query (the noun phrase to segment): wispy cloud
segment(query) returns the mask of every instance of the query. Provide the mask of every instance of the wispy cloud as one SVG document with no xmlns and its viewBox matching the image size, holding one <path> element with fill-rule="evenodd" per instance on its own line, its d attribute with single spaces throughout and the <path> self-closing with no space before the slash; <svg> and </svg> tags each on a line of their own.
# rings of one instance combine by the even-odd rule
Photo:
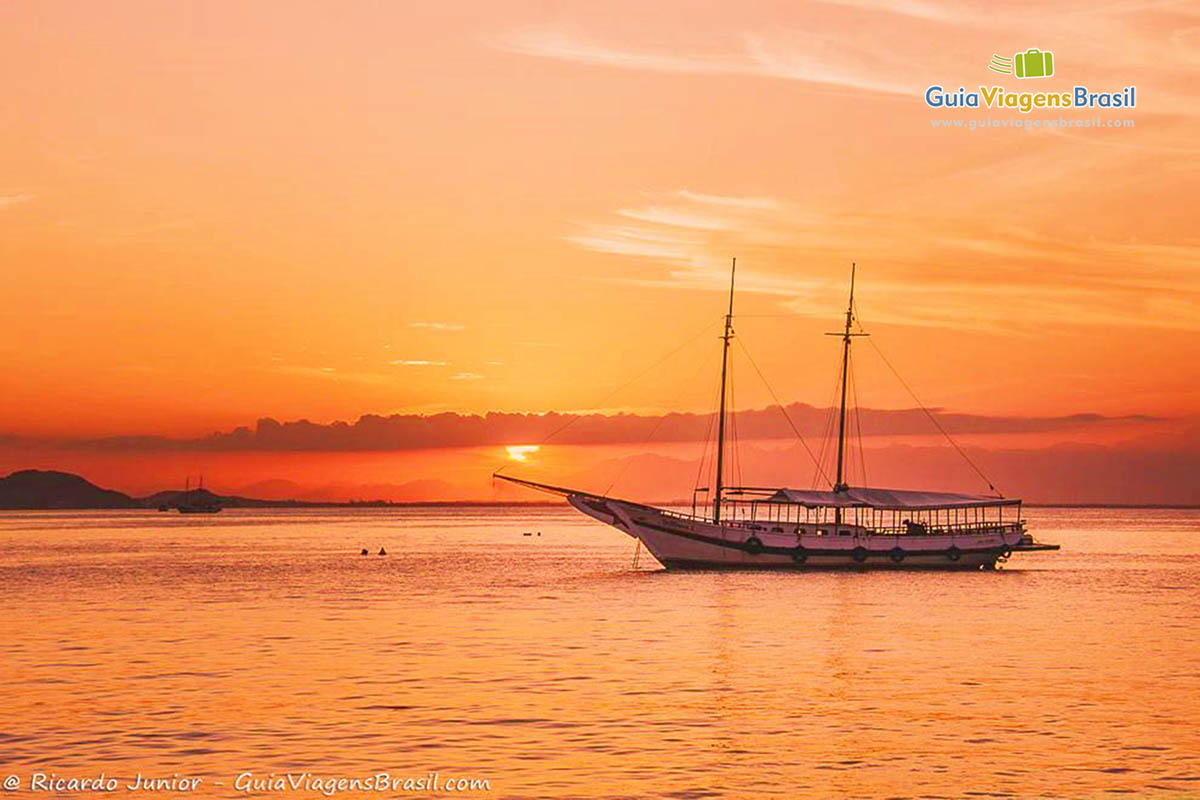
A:
<svg viewBox="0 0 1200 800">
<path fill-rule="evenodd" d="M 743 37 L 743 45 L 748 56 L 757 67 L 757 72 L 765 76 L 873 92 L 911 96 L 922 87 L 913 64 L 899 60 L 892 49 L 860 45 L 847 37 L 822 35 L 801 31 L 792 31 L 785 34 L 748 34 Z"/>
<path fill-rule="evenodd" d="M 746 72 L 749 68 L 744 58 L 735 53 L 680 55 L 639 51 L 597 43 L 565 30 L 543 27 L 511 32 L 496 39 L 494 43 L 499 49 L 531 56 L 571 61 L 616 68 L 684 73 L 733 73 Z"/>
<path fill-rule="evenodd" d="M 973 11 L 962 3 L 950 4 L 923 2 L 919 0 L 823 0 L 830 5 L 875 12 L 937 22 L 946 22 L 961 21 L 977 18 Z M 994 18 L 995 14 L 989 14 L 989 18 Z"/>
<path fill-rule="evenodd" d="M 470 372 L 459 372 L 450 376 L 450 380 L 463 381 L 481 380 L 485 377 L 481 374 Z"/>
<path fill-rule="evenodd" d="M 494 44 L 501 49 L 530 56 L 622 69 L 685 74 L 722 74 L 804 81 L 809 83 L 895 94 L 910 94 L 918 87 L 897 77 L 900 64 L 883 48 L 869 49 L 842 38 L 820 36 L 803 31 L 791 31 L 785 35 L 752 33 L 742 34 L 710 52 L 681 53 L 643 50 L 602 43 L 567 30 L 551 28 L 532 28 L 510 33 L 497 39 Z"/>
<path fill-rule="evenodd" d="M 541 441 L 561 430 L 555 445 L 636 443 L 643 446 L 652 436 L 657 443 L 703 441 L 711 432 L 712 412 L 583 413 L 489 412 L 479 416 L 438 410 L 431 414 L 364 415 L 354 422 L 342 421 L 322 424 L 304 420 L 282 422 L 262 417 L 254 428 L 245 427 L 191 439 L 172 439 L 151 435 L 109 437 L 101 439 L 44 440 L 22 437 L 21 441 L 47 443 L 101 450 L 141 449 L 150 450 L 380 451 L 473 446 L 506 441 L 524 442 Z M 1021 434 L 1096 431 L 1131 425 L 1148 431 L 1171 420 L 1139 415 L 1108 417 L 1092 413 L 1042 417 L 964 414 L 932 409 L 942 425 L 963 435 Z M 861 408 L 864 436 L 929 436 L 935 433 L 924 411 L 913 409 Z M 758 408 L 741 408 L 738 412 L 739 437 L 748 440 L 792 439 L 793 430 L 782 418 L 777 405 Z M 794 402 L 787 407 L 790 420 L 805 436 L 821 436 L 830 410 Z M 573 416 L 581 422 L 563 430 L 563 422 Z"/>
<path fill-rule="evenodd" d="M 661 230 L 652 225 L 648 226 L 601 224 L 590 224 L 585 226 L 583 232 L 565 237 L 567 241 L 594 251 L 622 255 L 664 259 L 674 261 L 688 261 L 703 241 L 701 237 L 687 234 L 679 231 Z"/>
<path fill-rule="evenodd" d="M 699 204 L 754 211 L 771 210 L 778 208 L 780 204 L 778 200 L 766 197 L 746 197 L 719 195 L 697 192 L 686 189 L 681 189 L 676 193 L 679 198 Z"/>
<path fill-rule="evenodd" d="M 409 323 L 409 327 L 413 328 L 440 331 L 460 331 L 465 329 L 465 326 L 461 324 L 435 321 L 419 321 Z"/>
<path fill-rule="evenodd" d="M 995 47 L 1004 52 L 1031 45 L 1030 36 L 1068 55 L 1077 80 L 1089 79 L 1114 83 L 1137 81 L 1155 100 L 1139 113 L 1195 116 L 1196 84 L 1179 78 L 1198 62 L 1196 16 L 1185 3 L 1172 0 L 1119 0 L 1104 4 L 1078 2 L 1051 14 L 1039 3 L 1008 5 L 1000 15 L 989 4 L 912 0 L 827 0 L 822 4 L 795 7 L 785 23 L 763 21 L 748 13 L 731 27 L 709 30 L 697 25 L 682 42 L 678 31 L 647 31 L 640 40 L 567 25 L 526 27 L 493 38 L 489 44 L 504 51 L 538 58 L 607 68 L 665 74 L 731 76 L 794 81 L 837 92 L 916 98 L 932 81 L 975 81 Z"/>
<path fill-rule="evenodd" d="M 676 209 L 659 206 L 652 206 L 643 208 L 620 209 L 617 213 L 622 216 L 643 222 L 647 222 L 671 226 L 704 230 L 718 230 L 727 229 L 732 223 L 728 220 L 709 215 L 688 212 Z"/>
<path fill-rule="evenodd" d="M 447 366 L 448 362 L 439 360 L 411 359 L 398 359 L 389 361 L 389 365 L 397 366 L 427 367 L 425 366 L 440 367 Z"/>
<path fill-rule="evenodd" d="M 1157 244 L 1077 239 L 1025 229 L 999 219 L 983 227 L 971 214 L 918 217 L 911 211 L 869 214 L 819 213 L 776 198 L 745 198 L 680 190 L 655 198 L 652 214 L 631 214 L 629 209 L 617 209 L 613 222 L 587 222 L 587 234 L 568 236 L 568 240 L 589 250 L 648 261 L 658 268 L 607 279 L 641 287 L 727 292 L 729 255 L 739 254 L 738 291 L 775 296 L 789 313 L 824 318 L 844 302 L 845 276 L 831 267 L 853 259 L 862 262 L 870 323 L 1030 333 L 1029 319 L 1039 319 L 1043 325 L 1099 325 L 1200 331 L 1200 279 L 1193 266 L 1200 261 L 1200 243 Z M 927 264 L 971 264 L 969 271 L 930 269 Z M 697 216 L 705 225 L 685 227 L 680 223 Z"/>
<path fill-rule="evenodd" d="M 8 208 L 20 204 L 28 202 L 33 199 L 33 195 L 26 193 L 13 193 L 11 194 L 0 194 L 0 209 Z"/>
</svg>

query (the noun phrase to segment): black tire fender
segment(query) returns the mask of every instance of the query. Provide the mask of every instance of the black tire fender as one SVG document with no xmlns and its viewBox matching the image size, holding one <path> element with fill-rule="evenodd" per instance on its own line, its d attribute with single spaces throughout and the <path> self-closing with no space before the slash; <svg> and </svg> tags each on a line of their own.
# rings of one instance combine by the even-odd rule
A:
<svg viewBox="0 0 1200 800">
<path fill-rule="evenodd" d="M 802 545 L 797 545 L 792 552 L 792 557 L 795 563 L 802 564 L 807 561 L 808 555 L 806 548 Z"/>
<path fill-rule="evenodd" d="M 753 535 L 744 541 L 744 546 L 746 551 L 753 555 L 759 555 L 763 550 L 763 542 L 756 536 Z"/>
<path fill-rule="evenodd" d="M 855 562 L 860 564 L 866 561 L 869 554 L 866 548 L 860 545 L 854 548 L 852 552 L 852 556 Z"/>
<path fill-rule="evenodd" d="M 890 551 L 889 556 L 892 562 L 898 564 L 904 560 L 906 553 L 901 547 L 897 546 Z"/>
<path fill-rule="evenodd" d="M 953 562 L 959 561 L 961 557 L 961 551 L 956 546 L 952 545 L 946 550 L 946 555 L 949 560 Z"/>
</svg>

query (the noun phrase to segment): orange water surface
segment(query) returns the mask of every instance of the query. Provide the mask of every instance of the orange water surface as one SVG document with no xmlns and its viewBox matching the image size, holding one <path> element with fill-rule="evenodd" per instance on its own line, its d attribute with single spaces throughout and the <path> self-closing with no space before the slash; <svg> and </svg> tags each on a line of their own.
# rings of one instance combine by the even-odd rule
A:
<svg viewBox="0 0 1200 800">
<path fill-rule="evenodd" d="M 361 778 L 377 775 L 485 779 L 491 788 L 466 795 L 496 797 L 1016 797 L 1200 796 L 1200 511 L 1029 509 L 1030 527 L 1039 538 L 1064 545 L 1060 553 L 1018 555 L 996 573 L 666 573 L 644 554 L 636 570 L 631 539 L 564 509 L 235 511 L 201 519 L 154 512 L 10 513 L 0 516 L 0 777 L 17 776 L 24 797 L 35 773 L 66 778 L 198 777 L 192 796 L 321 796 L 315 789 L 258 791 L 238 787 L 238 775 Z M 440 788 L 379 796 L 463 796 Z M 335 796 L 376 796 L 349 788 Z"/>
</svg>

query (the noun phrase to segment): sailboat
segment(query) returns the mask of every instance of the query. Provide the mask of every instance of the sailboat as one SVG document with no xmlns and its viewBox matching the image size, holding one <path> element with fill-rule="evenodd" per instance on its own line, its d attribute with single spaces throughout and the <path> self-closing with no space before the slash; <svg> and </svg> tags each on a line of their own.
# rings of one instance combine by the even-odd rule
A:
<svg viewBox="0 0 1200 800">
<path fill-rule="evenodd" d="M 190 475 L 187 479 L 187 487 L 184 492 L 176 498 L 176 508 L 180 514 L 213 514 L 221 512 L 222 508 L 219 498 L 204 487 L 203 482 L 203 475 L 200 475 L 198 488 L 194 489 L 190 488 Z"/>
<path fill-rule="evenodd" d="M 1058 545 L 1035 542 L 1022 516 L 1020 499 L 1004 497 L 988 485 L 993 493 L 981 494 L 851 486 L 846 478 L 847 388 L 852 340 L 867 333 L 855 332 L 854 267 L 851 273 L 850 294 L 843 330 L 833 334 L 842 340 L 835 479 L 827 490 L 780 487 L 727 486 L 725 476 L 729 348 L 733 337 L 735 258 L 731 270 L 728 310 L 724 322 L 714 488 L 710 508 L 693 506 L 691 511 L 660 507 L 496 473 L 495 478 L 564 497 L 574 508 L 637 539 L 666 569 L 935 569 L 968 570 L 993 569 L 1016 553 L 1059 550 Z"/>
</svg>

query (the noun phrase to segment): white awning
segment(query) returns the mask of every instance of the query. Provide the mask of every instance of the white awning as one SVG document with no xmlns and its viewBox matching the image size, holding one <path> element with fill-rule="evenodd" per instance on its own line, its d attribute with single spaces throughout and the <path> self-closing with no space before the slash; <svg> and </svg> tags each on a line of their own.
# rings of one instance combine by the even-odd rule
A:
<svg viewBox="0 0 1200 800">
<path fill-rule="evenodd" d="M 1020 499 L 1008 499 L 995 495 L 954 493 L 859 487 L 850 487 L 844 491 L 838 492 L 815 490 L 779 489 L 764 499 L 765 502 L 794 504 L 810 507 L 864 507 L 891 510 L 924 510 L 967 507 L 1016 505 L 1020 503 Z"/>
</svg>

